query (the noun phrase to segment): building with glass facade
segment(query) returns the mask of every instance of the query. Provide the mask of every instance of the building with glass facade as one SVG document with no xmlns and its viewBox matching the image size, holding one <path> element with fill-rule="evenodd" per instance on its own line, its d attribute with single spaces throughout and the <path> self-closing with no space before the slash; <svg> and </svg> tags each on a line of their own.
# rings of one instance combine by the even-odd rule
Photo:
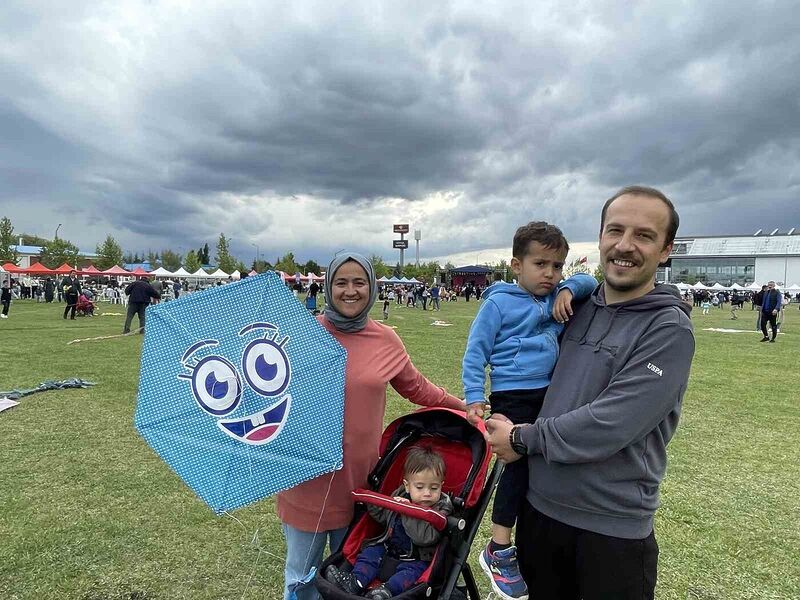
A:
<svg viewBox="0 0 800 600">
<path fill-rule="evenodd" d="M 675 239 L 672 251 L 666 264 L 658 270 L 657 281 L 692 284 L 700 282 L 710 285 L 716 282 L 726 286 L 736 283 L 745 287 L 754 282 L 762 284 L 773 279 L 780 287 L 800 283 L 800 233 L 793 228 L 786 233 L 781 233 L 776 230 L 767 235 L 759 231 L 749 236 L 680 237 Z"/>
</svg>

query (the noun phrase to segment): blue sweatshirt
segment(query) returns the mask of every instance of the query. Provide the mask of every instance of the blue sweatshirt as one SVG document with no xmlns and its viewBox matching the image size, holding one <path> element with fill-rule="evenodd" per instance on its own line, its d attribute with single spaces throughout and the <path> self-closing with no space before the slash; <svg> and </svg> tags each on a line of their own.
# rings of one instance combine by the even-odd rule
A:
<svg viewBox="0 0 800 600">
<path fill-rule="evenodd" d="M 549 296 L 537 297 L 517 285 L 498 282 L 487 288 L 482 297 L 483 302 L 471 327 L 462 366 L 462 377 L 466 404 L 485 402 L 485 366 L 490 364 L 491 392 L 499 391 L 542 388 L 548 386 L 558 355 L 558 337 L 564 326 L 553 320 L 551 312 L 557 293 L 565 287 L 572 292 L 574 301 L 588 297 L 598 284 L 589 274 L 579 273 L 562 282 Z"/>
</svg>

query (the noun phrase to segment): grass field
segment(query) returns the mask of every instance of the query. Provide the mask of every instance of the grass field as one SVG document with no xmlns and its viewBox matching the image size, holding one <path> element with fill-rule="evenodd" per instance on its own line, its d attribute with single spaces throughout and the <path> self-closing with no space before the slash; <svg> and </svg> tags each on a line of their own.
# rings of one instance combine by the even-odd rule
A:
<svg viewBox="0 0 800 600">
<path fill-rule="evenodd" d="M 99 317 L 62 321 L 59 306 L 19 301 L 13 304 L 9 319 L 0 321 L 0 390 L 32 386 L 48 379 L 79 377 L 99 383 L 94 389 L 42 393 L 24 398 L 19 406 L 0 414 L 0 600 L 32 599 L 129 600 L 174 599 L 280 599 L 284 546 L 272 500 L 265 500 L 226 516 L 216 517 L 143 442 L 133 428 L 141 336 L 67 345 L 68 340 L 121 333 L 123 308 L 101 304 Z M 704 331 L 705 327 L 753 329 L 755 314 L 746 309 L 735 322 L 726 311 L 715 309 L 710 316 L 694 313 L 697 349 L 680 428 L 669 448 L 670 462 L 656 528 L 661 551 L 657 597 L 665 599 L 800 599 L 800 410 L 798 360 L 800 349 L 800 314 L 795 303 L 787 311 L 784 333 L 776 344 L 760 344 L 756 332 L 732 334 Z M 444 304 L 440 313 L 394 308 L 389 323 L 396 326 L 416 365 L 433 381 L 460 395 L 460 366 L 466 337 L 477 303 Z M 387 422 L 413 406 L 390 392 Z M 485 522 L 473 555 L 489 535 Z M 435 318 L 449 321 L 452 327 L 430 326 Z"/>
</svg>

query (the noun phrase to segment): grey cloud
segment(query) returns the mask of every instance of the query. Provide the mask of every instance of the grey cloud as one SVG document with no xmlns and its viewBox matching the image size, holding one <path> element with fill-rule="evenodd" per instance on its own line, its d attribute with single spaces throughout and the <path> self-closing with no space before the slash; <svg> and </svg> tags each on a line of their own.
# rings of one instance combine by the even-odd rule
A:
<svg viewBox="0 0 800 600">
<path fill-rule="evenodd" d="M 269 4 L 222 8 L 196 3 L 189 12 L 164 4 L 97 7 L 88 2 L 48 15 L 22 3 L 4 5 L 0 27 L 8 41 L 0 44 L 0 128 L 19 142 L 16 150 L 0 149 L 3 211 L 25 222 L 26 200 L 69 197 L 99 231 L 103 223 L 127 243 L 195 246 L 229 228 L 252 239 L 266 226 L 294 227 L 271 214 L 269 196 L 305 195 L 327 200 L 327 212 L 296 217 L 334 220 L 385 209 L 387 198 L 408 198 L 412 217 L 435 191 L 460 192 L 458 209 L 412 225 L 425 227 L 427 255 L 506 246 L 516 226 L 533 218 L 555 221 L 575 240 L 595 239 L 601 203 L 615 188 L 635 182 L 659 186 L 673 196 L 684 217 L 684 233 L 736 233 L 762 226 L 800 226 L 800 204 L 796 201 L 800 152 L 800 41 L 791 7 L 780 3 L 665 5 L 645 7 L 527 3 L 495 5 L 456 2 L 440 5 L 350 4 L 334 9 L 324 4 Z M 319 259 L 346 244 L 339 238 L 303 240 L 302 249 L 274 247 L 269 254 L 290 250 Z M 259 219 L 228 198 L 252 198 Z M 379 226 L 370 220 L 364 230 L 375 235 Z M 250 243 L 241 239 L 243 256 Z"/>
</svg>

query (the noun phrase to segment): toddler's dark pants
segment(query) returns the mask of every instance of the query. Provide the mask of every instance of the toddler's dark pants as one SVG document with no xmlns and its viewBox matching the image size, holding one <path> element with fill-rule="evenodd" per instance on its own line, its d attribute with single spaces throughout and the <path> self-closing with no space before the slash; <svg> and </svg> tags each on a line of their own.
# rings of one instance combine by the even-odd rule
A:
<svg viewBox="0 0 800 600">
<path fill-rule="evenodd" d="M 502 474 L 495 494 L 492 515 L 492 522 L 503 527 L 513 528 L 528 489 L 528 469 L 527 460 L 521 459 L 506 465 Z M 507 417 L 515 424 L 534 423 L 540 411 L 547 389 L 546 387 L 532 390 L 511 390 L 492 393 L 489 398 L 492 414 L 500 413 Z"/>
<path fill-rule="evenodd" d="M 387 548 L 382 543 L 364 548 L 358 556 L 352 572 L 364 588 L 376 578 L 380 570 L 382 560 Z M 398 565 L 396 572 L 386 583 L 391 593 L 397 595 L 411 587 L 427 568 L 430 563 L 419 560 L 412 561 L 401 561 Z"/>
</svg>

